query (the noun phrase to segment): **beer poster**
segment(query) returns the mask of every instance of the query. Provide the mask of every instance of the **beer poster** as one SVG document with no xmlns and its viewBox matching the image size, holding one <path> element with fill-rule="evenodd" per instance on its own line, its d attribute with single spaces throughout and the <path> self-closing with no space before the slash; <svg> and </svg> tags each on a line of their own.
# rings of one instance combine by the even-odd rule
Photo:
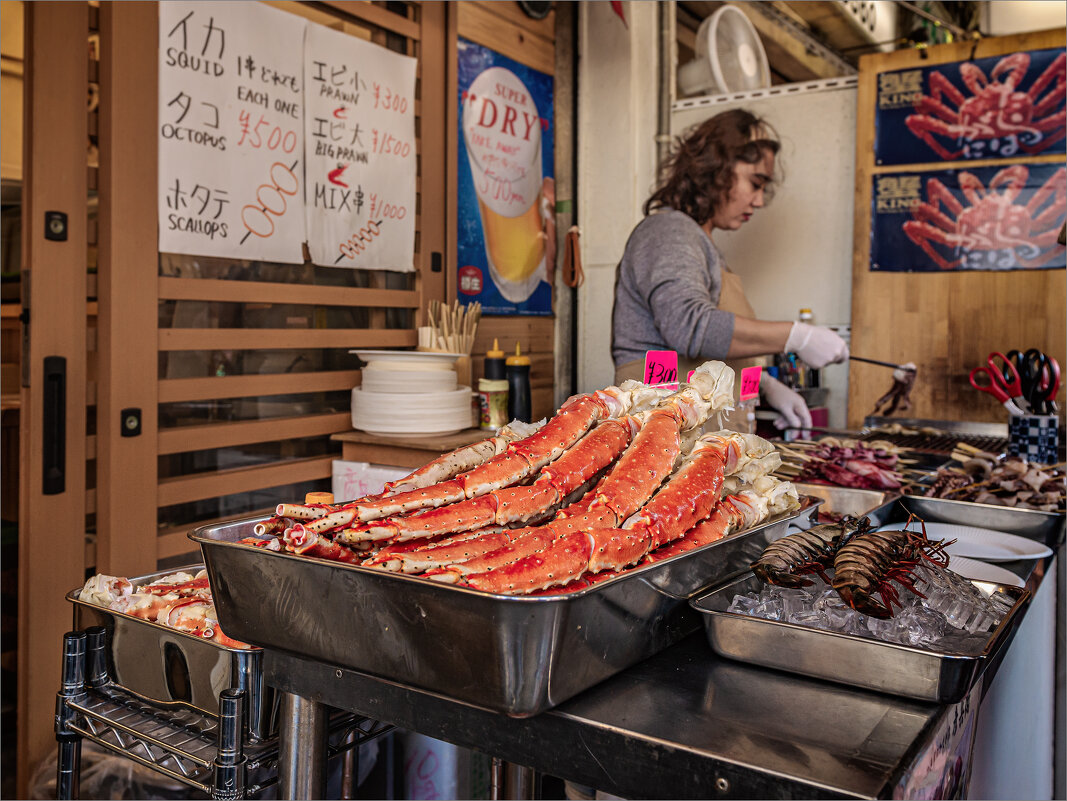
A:
<svg viewBox="0 0 1067 801">
<path fill-rule="evenodd" d="M 312 262 L 318 265 L 413 272 L 416 204 L 415 82 L 416 59 L 321 25 L 310 24 L 307 29 L 304 51 L 304 78 L 307 95 L 305 112 L 306 172 L 307 187 L 305 204 L 307 240 Z"/>
<path fill-rule="evenodd" d="M 176 1 L 159 4 L 158 191 L 158 249 L 163 252 L 289 263 L 303 263 L 304 85 L 302 54 L 305 20 L 257 2 L 209 3 Z"/>
<path fill-rule="evenodd" d="M 1067 78 L 1067 56 L 1062 49 L 1047 49 L 882 73 L 878 74 L 875 147 L 875 164 L 887 165 L 1011 158 L 1065 152 L 1065 103 L 1063 87 Z"/>
<path fill-rule="evenodd" d="M 486 314 L 550 315 L 552 311 L 551 266 L 555 254 L 553 160 L 553 76 L 531 69 L 482 46 L 462 39 L 457 44 L 458 60 L 459 120 L 457 224 L 458 297 L 464 305 L 478 301 Z"/>
<path fill-rule="evenodd" d="M 872 189 L 871 271 L 904 272 L 984 271 L 1065 268 L 1065 248 L 1057 242 L 1067 211 L 1067 170 L 1060 163 L 1038 163 L 874 175 Z"/>
</svg>

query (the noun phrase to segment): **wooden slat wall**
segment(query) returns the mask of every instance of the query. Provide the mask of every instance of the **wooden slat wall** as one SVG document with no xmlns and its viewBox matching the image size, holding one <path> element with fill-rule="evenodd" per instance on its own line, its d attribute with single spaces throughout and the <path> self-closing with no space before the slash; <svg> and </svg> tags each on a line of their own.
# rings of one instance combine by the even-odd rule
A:
<svg viewBox="0 0 1067 801">
<path fill-rule="evenodd" d="M 544 19 L 534 20 L 525 15 L 516 2 L 477 2 L 466 0 L 450 9 L 458 36 L 485 46 L 531 68 L 550 75 L 555 74 L 555 10 L 551 11 Z M 531 400 L 533 419 L 549 416 L 555 411 L 554 394 L 554 317 L 510 316 L 492 316 L 481 319 L 472 355 L 473 379 L 481 377 L 484 354 L 496 338 L 505 353 L 513 353 L 517 341 L 523 353 L 531 357 Z M 450 198 L 454 198 L 457 190 L 457 144 L 454 132 L 450 134 Z M 449 88 L 449 132 L 457 131 L 456 106 L 457 84 L 453 74 Z M 454 247 L 449 253 L 449 298 L 456 295 L 456 272 Z M 455 203 L 449 203 L 449 227 L 451 238 L 455 242 L 456 222 Z M 455 63 L 454 42 L 450 63 Z"/>
<path fill-rule="evenodd" d="M 1065 33 L 1063 29 L 1009 37 L 982 39 L 973 50 L 970 42 L 866 56 L 861 59 L 858 92 L 855 216 L 851 351 L 857 355 L 900 363 L 911 360 L 919 367 L 907 417 L 943 420 L 1006 422 L 1006 413 L 990 396 L 973 390 L 967 381 L 970 369 L 984 364 L 989 351 L 1037 346 L 1067 365 L 1067 270 L 1016 270 L 1005 272 L 885 273 L 869 271 L 872 178 L 877 175 L 932 168 L 928 165 L 875 166 L 873 151 L 877 83 L 879 72 L 921 67 L 1030 50 L 1065 47 Z M 889 388 L 890 378 L 884 369 L 854 362 L 850 366 L 848 425 L 855 429 L 873 409 L 876 400 Z M 1021 161 L 1063 163 L 1062 154 L 1025 159 L 945 163 L 943 167 L 1007 165 Z M 1065 390 L 1061 387 L 1058 398 L 1062 410 Z"/>
</svg>

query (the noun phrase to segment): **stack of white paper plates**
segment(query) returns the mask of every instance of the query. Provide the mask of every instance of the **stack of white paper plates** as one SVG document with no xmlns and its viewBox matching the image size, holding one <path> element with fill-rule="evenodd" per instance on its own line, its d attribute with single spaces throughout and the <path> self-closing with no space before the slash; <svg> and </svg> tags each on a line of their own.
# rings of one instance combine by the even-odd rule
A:
<svg viewBox="0 0 1067 801">
<path fill-rule="evenodd" d="M 452 433 L 468 428 L 471 423 L 471 389 L 465 385 L 452 390 L 443 392 L 409 393 L 369 392 L 359 387 L 352 389 L 352 427 L 371 433 L 393 436 L 413 436 Z"/>
<path fill-rule="evenodd" d="M 351 350 L 363 361 L 362 386 L 352 391 L 352 416 L 353 426 L 369 433 L 393 436 L 416 436 L 457 432 L 471 425 L 471 389 L 465 386 L 458 386 L 454 365 L 457 359 L 466 354 L 441 352 L 364 350 Z"/>
<path fill-rule="evenodd" d="M 367 392 L 382 393 L 404 393 L 409 394 L 449 392 L 455 390 L 457 385 L 457 377 L 455 372 L 449 365 L 438 369 L 434 367 L 414 369 L 409 365 L 396 370 L 391 362 L 372 362 L 362 369 L 362 389 Z"/>
</svg>

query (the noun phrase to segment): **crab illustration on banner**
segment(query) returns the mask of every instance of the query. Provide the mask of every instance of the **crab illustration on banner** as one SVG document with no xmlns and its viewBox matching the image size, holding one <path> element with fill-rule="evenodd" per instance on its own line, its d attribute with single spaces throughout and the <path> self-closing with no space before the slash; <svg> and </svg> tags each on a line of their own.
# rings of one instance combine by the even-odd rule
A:
<svg viewBox="0 0 1067 801">
<path fill-rule="evenodd" d="M 480 302 L 486 314 L 551 314 L 551 271 L 555 255 L 552 119 L 552 77 L 526 67 L 481 46 L 461 39 L 457 45 L 460 131 L 457 237 L 458 288 L 461 303 Z"/>
<path fill-rule="evenodd" d="M 1040 269 L 1062 268 L 1066 265 L 1065 248 L 1056 241 L 1067 212 L 1067 169 L 1057 164 L 1039 164 L 976 168 L 962 171 L 948 170 L 875 176 L 872 197 L 872 226 L 871 269 L 881 271 L 924 271 Z"/>
<path fill-rule="evenodd" d="M 1067 55 L 1060 49 L 1049 49 L 878 74 L 875 155 L 877 165 L 982 159 L 1001 159 L 1065 151 L 1065 87 L 1067 83 Z"/>
</svg>

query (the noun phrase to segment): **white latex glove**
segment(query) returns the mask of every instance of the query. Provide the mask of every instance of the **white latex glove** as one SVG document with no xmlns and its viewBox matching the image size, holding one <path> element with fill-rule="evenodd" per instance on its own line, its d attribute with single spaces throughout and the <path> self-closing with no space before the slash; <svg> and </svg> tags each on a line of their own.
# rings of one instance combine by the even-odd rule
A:
<svg viewBox="0 0 1067 801">
<path fill-rule="evenodd" d="M 794 353 L 810 367 L 818 369 L 832 363 L 838 363 L 848 359 L 849 350 L 846 342 L 830 329 L 795 321 L 787 339 L 785 351 Z"/>
<path fill-rule="evenodd" d="M 768 404 L 779 412 L 779 417 L 775 419 L 774 424 L 780 430 L 789 427 L 810 429 L 812 425 L 812 418 L 809 410 L 802 396 L 765 372 L 761 378 L 760 389 L 761 393 Z"/>
</svg>

